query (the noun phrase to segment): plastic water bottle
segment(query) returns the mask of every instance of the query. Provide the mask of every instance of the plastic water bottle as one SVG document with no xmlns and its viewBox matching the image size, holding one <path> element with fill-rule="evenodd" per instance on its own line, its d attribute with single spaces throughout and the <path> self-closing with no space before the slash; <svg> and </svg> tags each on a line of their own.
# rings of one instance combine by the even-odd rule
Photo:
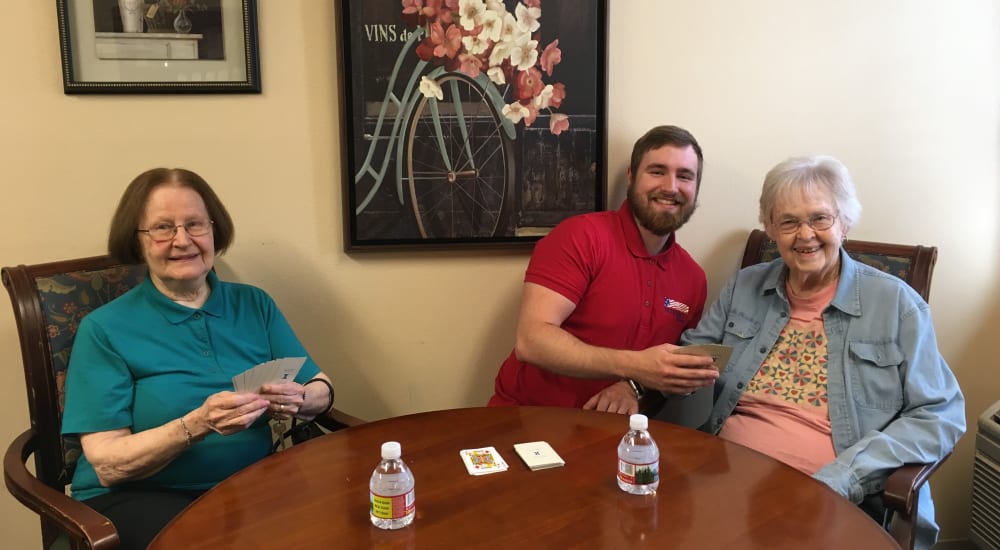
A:
<svg viewBox="0 0 1000 550">
<path fill-rule="evenodd" d="M 659 483 L 659 453 L 658 448 L 648 431 L 648 420 L 646 416 L 641 414 L 634 414 L 629 417 L 630 431 L 624 435 L 618 447 L 618 464 L 617 481 L 620 488 L 627 493 L 639 495 L 655 494 Z"/>
<path fill-rule="evenodd" d="M 381 444 L 381 460 L 370 478 L 370 518 L 373 525 L 383 529 L 399 529 L 412 523 L 415 515 L 415 495 L 414 491 L 415 481 L 411 472 L 401 458 L 401 446 L 399 442 L 392 441 Z"/>
</svg>

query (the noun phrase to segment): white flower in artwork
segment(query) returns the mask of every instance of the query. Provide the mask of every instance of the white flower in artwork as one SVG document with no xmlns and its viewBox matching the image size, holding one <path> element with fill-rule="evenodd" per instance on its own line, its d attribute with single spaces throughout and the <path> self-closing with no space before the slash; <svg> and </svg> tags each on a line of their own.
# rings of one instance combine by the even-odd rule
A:
<svg viewBox="0 0 1000 550">
<path fill-rule="evenodd" d="M 490 54 L 488 62 L 490 66 L 497 66 L 501 65 L 503 61 L 509 57 L 510 53 L 510 47 L 508 42 L 496 42 Z"/>
<path fill-rule="evenodd" d="M 544 109 L 549 107 L 551 98 L 553 94 L 554 88 L 550 83 L 549 85 L 545 85 L 541 92 L 534 98 L 535 104 L 538 109 Z"/>
<path fill-rule="evenodd" d="M 439 100 L 443 100 L 443 91 L 440 85 L 435 80 L 431 79 L 426 76 L 422 76 L 419 86 L 419 90 L 425 98 L 430 98 L 434 97 Z"/>
<path fill-rule="evenodd" d="M 473 55 L 478 55 L 484 53 L 489 48 L 490 44 L 488 41 L 482 39 L 482 35 L 478 35 L 474 36 L 464 36 L 461 40 L 467 52 Z"/>
<path fill-rule="evenodd" d="M 487 75 L 491 81 L 496 84 L 501 85 L 506 83 L 506 79 L 504 74 L 502 68 L 498 66 L 492 66 L 487 71 Z"/>
<path fill-rule="evenodd" d="M 497 12 L 490 10 L 486 10 L 483 15 L 480 22 L 482 29 L 479 36 L 481 40 L 488 43 L 499 41 L 503 27 L 503 18 Z"/>
<path fill-rule="evenodd" d="M 518 70 L 527 70 L 535 65 L 538 59 L 538 41 L 530 39 L 530 34 L 526 33 L 522 33 L 515 37 L 511 48 L 510 57 L 511 64 L 517 67 Z"/>
<path fill-rule="evenodd" d="M 483 15 L 487 8 L 483 0 L 460 0 L 459 5 L 460 23 L 463 29 L 470 31 L 480 24 Z"/>
<path fill-rule="evenodd" d="M 515 9 L 518 27 L 523 31 L 530 33 L 534 32 L 540 28 L 541 9 L 537 7 L 526 7 L 523 3 L 519 3 Z"/>
<path fill-rule="evenodd" d="M 502 109 L 502 114 L 510 121 L 515 124 L 519 123 L 522 119 L 530 114 L 530 110 L 519 102 L 516 102 L 505 105 Z"/>
</svg>

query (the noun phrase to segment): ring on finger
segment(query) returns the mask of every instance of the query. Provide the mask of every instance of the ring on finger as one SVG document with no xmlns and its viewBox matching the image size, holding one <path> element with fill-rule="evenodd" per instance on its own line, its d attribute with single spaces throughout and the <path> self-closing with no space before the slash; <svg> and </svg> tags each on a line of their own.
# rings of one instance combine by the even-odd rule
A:
<svg viewBox="0 0 1000 550">
<path fill-rule="evenodd" d="M 279 404 L 279 412 L 284 412 L 285 406 L 284 404 Z"/>
</svg>

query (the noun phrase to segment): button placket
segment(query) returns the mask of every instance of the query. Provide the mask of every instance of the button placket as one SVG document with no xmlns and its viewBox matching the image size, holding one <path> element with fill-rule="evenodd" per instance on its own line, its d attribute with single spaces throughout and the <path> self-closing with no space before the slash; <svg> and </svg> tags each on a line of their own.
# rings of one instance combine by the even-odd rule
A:
<svg viewBox="0 0 1000 550">
<path fill-rule="evenodd" d="M 192 315 L 190 322 L 196 339 L 202 347 L 202 351 L 201 355 L 204 357 L 210 357 L 214 355 L 208 333 L 206 316 L 201 312 L 197 312 Z"/>
</svg>

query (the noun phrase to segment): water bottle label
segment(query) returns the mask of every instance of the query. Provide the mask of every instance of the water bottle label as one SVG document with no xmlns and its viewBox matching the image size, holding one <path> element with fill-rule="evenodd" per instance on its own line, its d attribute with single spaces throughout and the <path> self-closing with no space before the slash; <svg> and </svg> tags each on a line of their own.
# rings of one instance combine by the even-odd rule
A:
<svg viewBox="0 0 1000 550">
<path fill-rule="evenodd" d="M 393 496 L 381 496 L 371 493 L 371 512 L 375 517 L 383 519 L 399 519 L 403 518 L 414 511 L 415 503 L 414 491 L 412 490 L 403 495 Z"/>
<path fill-rule="evenodd" d="M 635 464 L 619 459 L 618 464 L 618 476 L 623 482 L 634 485 L 645 485 L 655 483 L 659 481 L 658 466 L 658 462 L 646 464 Z"/>
</svg>

